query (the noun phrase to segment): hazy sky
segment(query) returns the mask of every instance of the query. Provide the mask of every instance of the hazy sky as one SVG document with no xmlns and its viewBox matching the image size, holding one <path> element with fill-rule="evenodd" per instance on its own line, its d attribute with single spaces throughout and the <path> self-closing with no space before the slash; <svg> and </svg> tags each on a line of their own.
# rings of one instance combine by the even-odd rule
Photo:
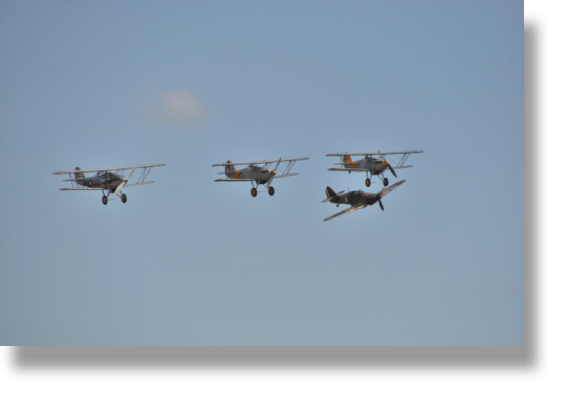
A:
<svg viewBox="0 0 564 405">
<path fill-rule="evenodd" d="M 0 176 L 0 345 L 522 345 L 524 341 L 524 290 L 523 3 L 518 1 L 471 1 L 124 2 L 3 2 L 0 6 Z M 323 219 L 344 208 L 322 203 L 326 189 L 379 191 L 381 184 L 364 187 L 364 174 L 327 172 L 338 159 L 325 157 L 326 153 L 420 149 L 426 152 L 408 158 L 415 167 L 397 172 L 407 182 L 384 198 L 385 213 L 375 206 L 323 223 Z M 64 177 L 50 174 L 79 166 L 86 169 L 166 162 L 151 172 L 152 185 L 127 189 L 128 204 L 114 201 L 103 207 L 100 192 L 62 192 Z M 310 157 L 294 166 L 301 176 L 273 181 L 277 195 L 250 196 L 250 184 L 215 183 L 218 162 L 274 159 Z"/>
</svg>

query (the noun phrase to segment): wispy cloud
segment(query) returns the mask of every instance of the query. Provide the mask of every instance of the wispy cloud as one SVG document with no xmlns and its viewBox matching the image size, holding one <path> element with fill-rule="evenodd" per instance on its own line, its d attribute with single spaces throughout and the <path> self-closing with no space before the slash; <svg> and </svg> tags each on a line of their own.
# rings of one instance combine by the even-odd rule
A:
<svg viewBox="0 0 564 405">
<path fill-rule="evenodd" d="M 168 91 L 160 91 L 150 90 L 144 92 L 144 103 L 146 106 L 142 115 L 143 120 L 152 123 L 184 127 L 193 127 L 208 116 L 208 108 L 203 101 L 189 90 L 185 88 L 178 88 Z"/>
</svg>

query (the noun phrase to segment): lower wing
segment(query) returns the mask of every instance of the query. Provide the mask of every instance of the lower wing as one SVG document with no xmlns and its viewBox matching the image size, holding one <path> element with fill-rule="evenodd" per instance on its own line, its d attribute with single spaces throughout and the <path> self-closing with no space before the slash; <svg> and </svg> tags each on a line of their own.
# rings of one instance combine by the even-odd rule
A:
<svg viewBox="0 0 564 405">
<path fill-rule="evenodd" d="M 275 177 L 275 179 L 278 179 L 288 177 L 295 176 L 299 174 L 300 173 L 289 173 L 291 174 L 282 175 L 278 176 L 277 174 Z"/>
<path fill-rule="evenodd" d="M 365 204 L 360 204 L 362 205 L 358 205 L 352 206 L 327 218 L 324 219 L 324 222 L 331 220 L 338 217 L 355 211 L 364 208 L 368 206 Z"/>
<path fill-rule="evenodd" d="M 107 190 L 106 188 L 100 187 L 77 187 L 75 188 L 62 188 L 59 190 L 68 191 L 73 191 L 94 190 Z"/>
<path fill-rule="evenodd" d="M 226 179 L 216 179 L 215 182 L 248 182 L 255 181 L 255 179 L 230 179 L 224 178 Z"/>
<path fill-rule="evenodd" d="M 370 171 L 370 169 L 358 168 L 330 168 L 327 170 L 332 171 L 337 171 L 352 172 L 350 171 L 363 172 Z"/>
<path fill-rule="evenodd" d="M 68 191 L 89 190 L 107 190 L 110 188 L 108 187 L 92 187 L 76 186 L 78 187 L 70 188 L 62 188 L 59 190 Z M 151 181 L 147 182 L 137 183 L 125 185 L 123 188 L 136 186 L 155 183 L 153 182 L 155 181 Z"/>
</svg>

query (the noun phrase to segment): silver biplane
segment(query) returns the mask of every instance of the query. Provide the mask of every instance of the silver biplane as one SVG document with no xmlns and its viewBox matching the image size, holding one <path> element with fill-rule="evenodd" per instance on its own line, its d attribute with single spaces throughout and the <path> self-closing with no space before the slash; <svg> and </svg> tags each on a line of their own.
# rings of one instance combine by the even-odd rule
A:
<svg viewBox="0 0 564 405">
<path fill-rule="evenodd" d="M 215 179 L 216 182 L 252 182 L 251 196 L 257 197 L 257 189 L 258 185 L 263 185 L 267 188 L 269 195 L 273 196 L 276 190 L 270 185 L 275 178 L 283 178 L 297 175 L 300 173 L 289 173 L 296 161 L 308 160 L 310 158 L 284 159 L 280 158 L 279 160 L 263 161 L 240 163 L 233 163 L 228 160 L 226 163 L 214 164 L 213 167 L 220 166 L 225 166 L 224 171 L 217 174 L 225 174 L 227 178 Z M 279 164 L 288 162 L 285 167 L 279 174 L 278 171 Z M 236 170 L 235 166 L 241 165 L 248 165 L 247 167 Z M 274 164 L 277 165 L 273 168 L 269 167 Z"/>
<path fill-rule="evenodd" d="M 357 172 L 366 172 L 367 176 L 364 184 L 369 188 L 371 184 L 371 179 L 374 174 L 381 179 L 384 186 L 386 187 L 389 183 L 388 179 L 384 177 L 384 173 L 387 169 L 391 171 L 393 175 L 397 178 L 396 169 L 410 168 L 412 165 L 405 165 L 405 163 L 410 154 L 415 153 L 422 153 L 422 150 L 415 151 L 391 152 L 381 153 L 378 149 L 377 153 L 355 153 L 333 154 L 328 154 L 325 156 L 338 156 L 342 158 L 342 163 L 336 163 L 336 165 L 342 165 L 342 168 L 329 168 L 330 171 Z M 394 168 L 386 158 L 387 155 L 403 155 L 399 160 L 398 164 Z M 351 156 L 364 156 L 364 158 L 356 161 L 352 160 Z"/>
<path fill-rule="evenodd" d="M 123 188 L 154 183 L 154 181 L 145 181 L 150 172 L 153 167 L 162 166 L 166 164 L 154 164 L 150 165 L 142 165 L 129 167 L 83 170 L 78 167 L 71 171 L 54 172 L 53 175 L 69 174 L 69 179 L 64 182 L 71 182 L 71 188 L 62 188 L 59 190 L 70 190 L 74 191 L 81 190 L 101 190 L 103 194 L 102 202 L 105 206 L 108 202 L 108 197 L 112 193 L 120 198 L 123 203 L 127 202 L 127 195 L 121 191 Z M 136 182 L 128 183 L 132 175 L 138 169 L 142 170 Z M 95 173 L 95 175 L 90 177 L 85 177 L 85 173 Z M 125 174 L 125 170 L 133 169 L 126 178 Z"/>
<path fill-rule="evenodd" d="M 384 208 L 381 199 L 390 192 L 405 182 L 407 180 L 403 180 L 396 183 L 389 187 L 383 189 L 377 193 L 366 193 L 362 190 L 352 191 L 345 193 L 343 191 L 336 193 L 329 187 L 326 188 L 327 199 L 323 200 L 322 203 L 327 202 L 328 201 L 337 205 L 337 208 L 341 204 L 347 204 L 352 206 L 331 216 L 323 220 L 325 222 L 349 213 L 372 205 L 378 202 L 383 212 Z"/>
</svg>

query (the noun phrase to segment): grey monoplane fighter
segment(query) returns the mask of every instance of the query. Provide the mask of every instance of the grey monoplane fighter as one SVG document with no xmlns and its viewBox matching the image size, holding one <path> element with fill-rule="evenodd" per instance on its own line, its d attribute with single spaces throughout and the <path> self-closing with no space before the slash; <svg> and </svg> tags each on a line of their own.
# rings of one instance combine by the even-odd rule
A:
<svg viewBox="0 0 564 405">
<path fill-rule="evenodd" d="M 273 196 L 276 190 L 270 185 L 275 178 L 283 178 L 297 175 L 300 173 L 289 173 L 296 161 L 308 160 L 310 158 L 283 159 L 281 158 L 278 160 L 264 161 L 241 163 L 233 163 L 228 160 L 226 163 L 214 164 L 213 167 L 224 166 L 224 171 L 217 174 L 224 174 L 228 178 L 216 179 L 215 182 L 251 182 L 252 186 L 251 193 L 253 197 L 257 197 L 257 187 L 261 184 L 267 188 L 269 195 Z M 281 162 L 287 163 L 281 173 L 276 172 Z M 234 167 L 238 165 L 248 165 L 248 167 L 237 170 Z M 275 163 L 277 165 L 273 168 L 269 167 Z"/>
<path fill-rule="evenodd" d="M 361 190 L 353 191 L 346 193 L 343 191 L 336 193 L 329 187 L 326 188 L 326 193 L 328 198 L 322 201 L 323 203 L 328 201 L 337 205 L 342 204 L 347 204 L 352 206 L 325 219 L 324 222 L 363 208 L 370 206 L 378 202 L 383 211 L 384 207 L 381 201 L 382 198 L 394 189 L 402 184 L 407 180 L 403 180 L 383 189 L 377 193 L 366 193 Z"/>
<path fill-rule="evenodd" d="M 413 166 L 404 164 L 411 153 L 422 153 L 422 150 L 411 150 L 413 151 L 395 152 L 383 152 L 377 151 L 377 153 L 355 153 L 333 154 L 328 154 L 325 156 L 337 156 L 341 157 L 342 163 L 336 163 L 336 165 L 342 165 L 342 168 L 329 168 L 330 171 L 355 172 L 366 172 L 367 176 L 364 184 L 370 188 L 372 175 L 375 175 L 381 179 L 384 186 L 389 184 L 388 178 L 384 177 L 384 172 L 388 169 L 397 178 L 394 168 L 386 158 L 387 155 L 403 155 L 396 164 L 395 169 L 411 168 Z M 364 158 L 356 161 L 352 160 L 351 156 L 364 156 Z M 374 157 L 375 155 L 380 157 Z"/>
<path fill-rule="evenodd" d="M 102 202 L 105 206 L 108 202 L 108 198 L 111 192 L 119 197 L 124 204 L 127 200 L 126 194 L 121 191 L 123 188 L 154 183 L 154 181 L 144 181 L 153 167 L 162 166 L 166 164 L 153 164 L 151 165 L 144 165 L 129 167 L 83 170 L 78 167 L 71 171 L 54 172 L 53 175 L 69 174 L 69 179 L 64 182 L 71 182 L 72 188 L 62 188 L 59 190 L 70 190 L 74 191 L 81 190 L 101 190 L 103 194 Z M 136 182 L 128 183 L 136 169 L 142 169 L 141 173 Z M 125 178 L 124 171 L 132 169 L 129 175 Z M 85 173 L 96 173 L 91 177 L 85 177 Z"/>
</svg>

